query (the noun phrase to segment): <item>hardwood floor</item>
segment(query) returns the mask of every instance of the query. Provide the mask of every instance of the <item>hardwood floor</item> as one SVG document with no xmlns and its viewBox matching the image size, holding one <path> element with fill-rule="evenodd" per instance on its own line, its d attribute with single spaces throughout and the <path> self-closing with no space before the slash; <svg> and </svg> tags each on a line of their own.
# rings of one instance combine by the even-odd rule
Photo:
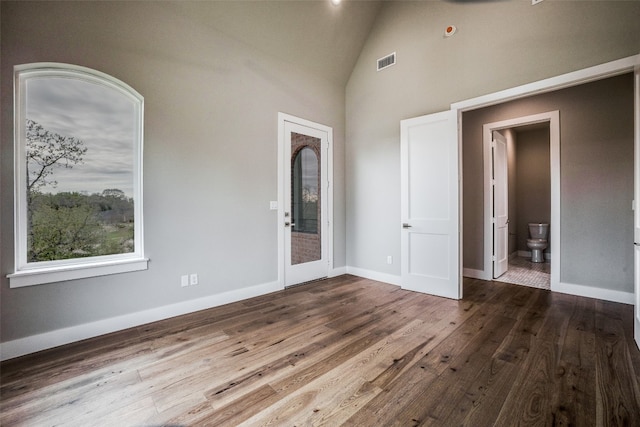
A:
<svg viewBox="0 0 640 427">
<path fill-rule="evenodd" d="M 456 301 L 401 290 L 397 287 L 352 276 L 343 276 L 151 324 L 4 362 L 0 367 L 1 426 L 95 425 L 116 426 L 222 426 L 253 425 L 402 426 L 427 425 L 512 426 L 521 425 L 640 426 L 640 353 L 633 342 L 632 306 L 561 294 L 509 284 L 465 279 L 465 299 Z"/>
</svg>

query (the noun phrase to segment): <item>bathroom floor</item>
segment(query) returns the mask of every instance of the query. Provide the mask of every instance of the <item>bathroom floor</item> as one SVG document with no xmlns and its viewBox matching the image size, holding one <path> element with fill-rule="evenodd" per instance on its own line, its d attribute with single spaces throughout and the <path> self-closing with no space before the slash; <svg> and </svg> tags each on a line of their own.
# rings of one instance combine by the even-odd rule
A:
<svg viewBox="0 0 640 427">
<path fill-rule="evenodd" d="M 493 280 L 497 281 L 550 290 L 550 278 L 551 264 L 547 261 L 543 263 L 532 263 L 529 258 L 519 257 L 513 257 L 509 262 L 508 271 L 498 278 Z"/>
</svg>

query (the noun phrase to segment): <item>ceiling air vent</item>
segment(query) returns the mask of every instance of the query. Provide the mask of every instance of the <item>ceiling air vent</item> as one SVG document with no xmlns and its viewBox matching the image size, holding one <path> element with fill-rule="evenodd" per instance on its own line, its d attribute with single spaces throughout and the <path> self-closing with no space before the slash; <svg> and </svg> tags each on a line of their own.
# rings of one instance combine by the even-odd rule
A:
<svg viewBox="0 0 640 427">
<path fill-rule="evenodd" d="M 385 68 L 387 68 L 393 65 L 395 65 L 396 61 L 396 54 L 395 52 L 377 60 L 377 71 L 379 71 Z"/>
</svg>

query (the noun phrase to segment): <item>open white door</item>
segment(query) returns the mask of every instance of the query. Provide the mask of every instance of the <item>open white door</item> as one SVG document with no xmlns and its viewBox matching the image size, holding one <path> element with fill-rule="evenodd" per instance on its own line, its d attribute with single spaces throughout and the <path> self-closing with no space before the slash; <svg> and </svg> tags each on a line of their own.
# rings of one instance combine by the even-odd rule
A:
<svg viewBox="0 0 640 427">
<path fill-rule="evenodd" d="M 493 199 L 494 203 L 493 208 L 493 278 L 498 278 L 507 271 L 508 267 L 508 193 L 507 140 L 499 131 L 493 131 L 492 153 L 493 163 Z"/>
<path fill-rule="evenodd" d="M 634 110 L 634 124 L 635 128 L 634 135 L 634 148 L 635 152 L 634 161 L 634 255 L 635 265 L 634 274 L 635 302 L 634 313 L 634 335 L 637 346 L 640 348 L 640 63 L 635 67 L 634 90 L 635 105 Z"/>
<path fill-rule="evenodd" d="M 455 111 L 447 111 L 401 121 L 401 218 L 402 222 L 401 241 L 401 282 L 403 288 L 449 298 L 460 299 L 462 295 L 459 259 L 459 193 L 457 119 Z"/>
</svg>

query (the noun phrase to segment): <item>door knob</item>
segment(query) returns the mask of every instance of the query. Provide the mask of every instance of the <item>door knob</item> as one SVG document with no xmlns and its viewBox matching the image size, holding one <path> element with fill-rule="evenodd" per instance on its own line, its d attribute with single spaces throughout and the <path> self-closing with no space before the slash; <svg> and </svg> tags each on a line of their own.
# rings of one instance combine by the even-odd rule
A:
<svg viewBox="0 0 640 427">
<path fill-rule="evenodd" d="M 410 228 L 412 227 L 411 225 L 407 223 L 403 223 L 402 226 L 402 227 L 406 229 L 406 228 Z"/>
<path fill-rule="evenodd" d="M 288 226 L 295 227 L 295 223 L 285 222 L 285 227 L 290 227 Z"/>
</svg>

